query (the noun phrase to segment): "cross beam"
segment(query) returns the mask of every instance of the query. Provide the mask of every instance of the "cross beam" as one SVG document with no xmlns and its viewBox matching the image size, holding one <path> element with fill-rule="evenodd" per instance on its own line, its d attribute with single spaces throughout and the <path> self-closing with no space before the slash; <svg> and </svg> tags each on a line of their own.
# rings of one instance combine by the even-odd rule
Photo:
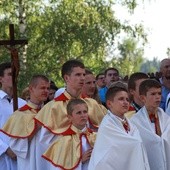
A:
<svg viewBox="0 0 170 170">
<path fill-rule="evenodd" d="M 10 50 L 11 56 L 11 62 L 12 74 L 12 78 L 13 94 L 13 105 L 14 111 L 18 109 L 18 105 L 17 88 L 17 79 L 19 71 L 19 64 L 18 49 L 14 47 L 17 45 L 24 45 L 28 43 L 28 41 L 26 40 L 15 40 L 14 29 L 14 25 L 12 24 L 9 25 L 9 30 L 10 40 L 0 40 L 0 45 L 8 46 L 8 45 L 11 47 L 7 48 Z"/>
</svg>

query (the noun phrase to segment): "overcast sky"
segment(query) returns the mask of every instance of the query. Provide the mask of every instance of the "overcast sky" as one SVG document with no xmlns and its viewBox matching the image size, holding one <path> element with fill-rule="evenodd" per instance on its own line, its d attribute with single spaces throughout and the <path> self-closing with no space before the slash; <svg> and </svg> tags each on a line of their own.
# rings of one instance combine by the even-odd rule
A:
<svg viewBox="0 0 170 170">
<path fill-rule="evenodd" d="M 127 13 L 124 10 L 119 7 L 117 8 L 116 12 L 120 19 L 125 19 L 129 18 L 132 23 L 143 23 L 144 26 L 147 30 L 149 43 L 145 49 L 145 53 L 144 57 L 151 60 L 155 57 L 157 57 L 159 61 L 160 60 L 167 57 L 166 52 L 168 47 L 170 47 L 170 26 L 169 19 L 168 19 L 170 15 L 170 0 L 149 0 L 152 2 L 150 2 L 146 0 L 144 4 L 141 3 L 140 6 L 135 9 L 135 12 L 133 16 L 131 16 L 127 17 Z"/>
</svg>

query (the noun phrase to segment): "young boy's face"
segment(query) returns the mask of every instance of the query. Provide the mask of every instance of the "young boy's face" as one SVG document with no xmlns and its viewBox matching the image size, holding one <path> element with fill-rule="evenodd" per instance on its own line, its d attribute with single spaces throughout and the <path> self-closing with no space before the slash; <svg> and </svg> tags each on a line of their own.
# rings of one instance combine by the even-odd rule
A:
<svg viewBox="0 0 170 170">
<path fill-rule="evenodd" d="M 86 125 L 88 118 L 88 112 L 87 105 L 85 104 L 78 104 L 74 106 L 74 111 L 73 109 L 72 115 L 68 115 L 68 117 L 74 126 L 78 128 L 79 129 L 83 129 Z"/>
<path fill-rule="evenodd" d="M 107 100 L 107 105 L 110 111 L 114 114 L 120 117 L 124 117 L 124 114 L 128 111 L 129 107 L 129 100 L 128 93 L 124 91 L 120 91 L 118 92 L 117 92 L 113 100 Z"/>
<path fill-rule="evenodd" d="M 155 108 L 159 107 L 161 100 L 161 88 L 156 88 L 152 87 L 154 88 L 150 88 L 146 94 L 147 95 L 143 95 L 141 96 L 146 107 L 149 108 L 147 107 L 151 108 Z"/>
</svg>

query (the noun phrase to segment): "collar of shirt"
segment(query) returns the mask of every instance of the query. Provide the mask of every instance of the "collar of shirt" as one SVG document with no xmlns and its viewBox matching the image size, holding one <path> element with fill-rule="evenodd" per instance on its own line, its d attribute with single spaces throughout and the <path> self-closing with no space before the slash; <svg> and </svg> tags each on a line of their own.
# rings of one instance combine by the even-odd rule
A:
<svg viewBox="0 0 170 170">
<path fill-rule="evenodd" d="M 116 118 L 121 122 L 127 121 L 126 120 L 125 116 L 123 119 L 119 117 L 114 114 L 109 110 L 109 114 L 111 118 Z"/>
<path fill-rule="evenodd" d="M 34 103 L 29 100 L 28 102 L 28 106 L 29 105 L 34 109 L 40 109 L 44 106 L 42 105 L 44 104 L 38 105 Z"/>
<path fill-rule="evenodd" d="M 5 97 L 9 95 L 8 94 L 2 90 L 0 90 L 0 99 L 7 98 Z"/>
<path fill-rule="evenodd" d="M 133 101 L 131 105 L 135 108 L 136 112 L 140 110 L 141 108 L 139 105 L 134 102 Z"/>
</svg>

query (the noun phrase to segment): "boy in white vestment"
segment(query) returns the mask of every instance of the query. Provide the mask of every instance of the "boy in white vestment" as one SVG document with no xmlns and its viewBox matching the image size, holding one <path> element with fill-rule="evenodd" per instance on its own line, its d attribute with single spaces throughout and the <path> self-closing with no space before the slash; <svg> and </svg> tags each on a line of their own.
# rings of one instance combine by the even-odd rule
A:
<svg viewBox="0 0 170 170">
<path fill-rule="evenodd" d="M 67 105 L 67 109 L 68 117 L 71 123 L 69 129 L 61 135 L 57 137 L 57 139 L 47 150 L 43 155 L 44 158 L 48 161 L 49 161 L 50 166 L 49 170 L 63 169 L 66 170 L 87 170 L 88 166 L 88 163 L 90 158 L 96 135 L 92 130 L 86 127 L 88 118 L 88 107 L 86 103 L 86 102 L 81 99 L 71 99 Z"/>
<path fill-rule="evenodd" d="M 128 93 L 127 89 L 123 83 L 117 81 L 113 86 L 109 88 L 106 94 L 106 104 L 108 108 L 107 115 L 103 119 L 99 127 L 97 137 L 89 164 L 89 170 L 150 170 L 149 166 L 146 152 L 138 130 L 124 115 L 128 111 L 129 107 L 129 100 Z"/>
<path fill-rule="evenodd" d="M 147 151 L 148 158 L 151 170 L 170 170 L 170 117 L 160 108 L 159 107 L 161 100 L 161 85 L 158 81 L 150 79 L 146 80 L 141 83 L 139 88 L 139 92 L 144 103 L 144 107 L 141 108 L 131 119 L 133 122 L 138 128 Z"/>
</svg>

